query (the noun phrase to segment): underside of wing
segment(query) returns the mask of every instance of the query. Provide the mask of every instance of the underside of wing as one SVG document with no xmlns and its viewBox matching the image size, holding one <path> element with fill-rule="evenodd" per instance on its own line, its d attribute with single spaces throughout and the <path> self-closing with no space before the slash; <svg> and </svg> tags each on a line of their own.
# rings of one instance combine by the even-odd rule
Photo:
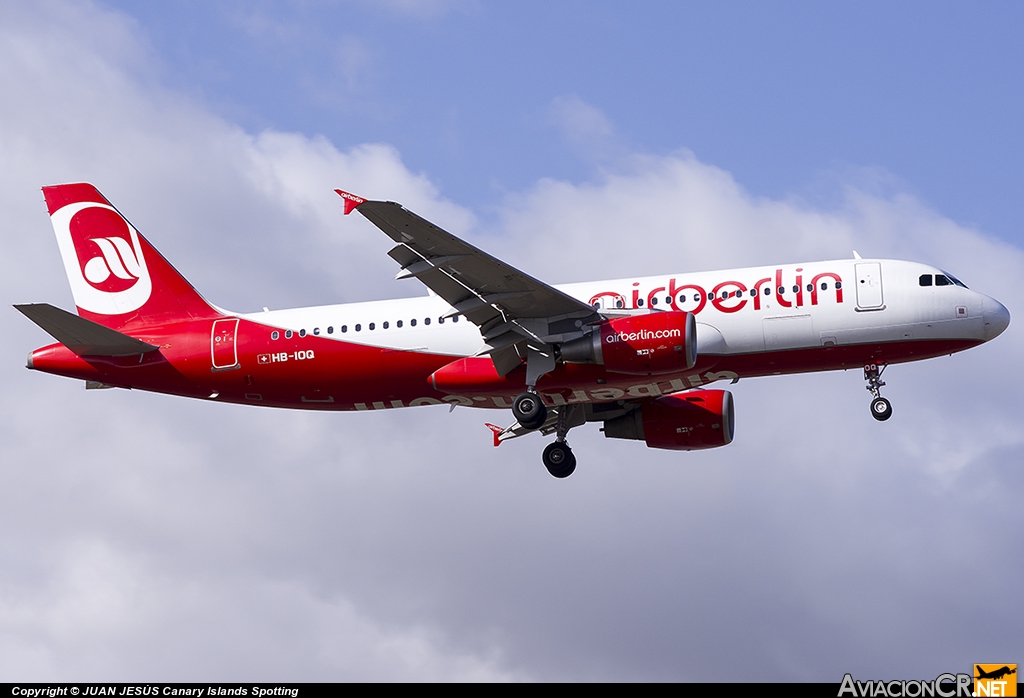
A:
<svg viewBox="0 0 1024 698">
<path fill-rule="evenodd" d="M 388 254 L 402 267 L 396 278 L 417 278 L 466 318 L 478 326 L 499 374 L 504 375 L 517 366 L 533 351 L 541 358 L 537 362 L 538 370 L 548 364 L 553 368 L 554 362 L 551 344 L 570 340 L 583 335 L 591 323 L 600 321 L 600 317 L 593 307 L 554 288 L 495 258 L 393 202 L 371 201 L 337 190 L 345 200 L 346 213 L 357 210 L 398 244 Z"/>
</svg>

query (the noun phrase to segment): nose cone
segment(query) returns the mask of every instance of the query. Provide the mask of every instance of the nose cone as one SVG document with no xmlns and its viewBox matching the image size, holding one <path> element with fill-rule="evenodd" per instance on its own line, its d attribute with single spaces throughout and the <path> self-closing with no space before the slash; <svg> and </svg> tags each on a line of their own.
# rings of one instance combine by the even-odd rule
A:
<svg viewBox="0 0 1024 698">
<path fill-rule="evenodd" d="M 985 342 L 993 339 L 999 335 L 1008 327 L 1010 320 L 1010 314 L 1006 307 L 994 299 L 986 296 L 983 302 L 984 334 Z"/>
</svg>

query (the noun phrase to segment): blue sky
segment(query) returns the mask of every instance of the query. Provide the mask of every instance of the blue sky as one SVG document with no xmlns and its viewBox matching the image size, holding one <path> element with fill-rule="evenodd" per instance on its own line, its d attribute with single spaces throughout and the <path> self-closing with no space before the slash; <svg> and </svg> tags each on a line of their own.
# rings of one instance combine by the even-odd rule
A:
<svg viewBox="0 0 1024 698">
<path fill-rule="evenodd" d="M 567 139 L 557 106 L 559 99 L 576 98 L 600 111 L 610 129 L 606 137 L 630 149 L 663 155 L 684 149 L 728 171 L 754 195 L 830 201 L 838 181 L 855 177 L 885 187 L 893 180 L 951 218 L 1007 239 L 1023 240 L 1020 162 L 1024 161 L 1024 92 L 1018 88 L 1024 47 L 1018 39 L 1024 8 L 1015 3 L 792 3 L 440 2 L 416 3 L 331 2 L 113 3 L 134 18 L 158 55 L 161 80 L 191 95 L 250 130 L 275 129 L 325 135 L 339 147 L 366 142 L 392 143 L 412 170 L 427 173 L 448 197 L 478 210 L 542 177 L 581 181 L 615 160 L 616 148 L 592 138 Z"/>
<path fill-rule="evenodd" d="M 1020 4 L 655 4 L 431 2 L 165 3 L 12 0 L 0 4 L 0 290 L 4 302 L 74 306 L 39 188 L 47 184 L 91 180 L 212 303 L 239 311 L 424 294 L 416 281 L 395 282 L 389 240 L 360 216 L 344 217 L 333 187 L 394 200 L 527 272 L 552 283 L 850 257 L 850 252 L 936 264 L 1007 305 L 1015 320 L 999 339 L 958 355 L 888 368 L 885 377 L 895 416 L 876 424 L 859 370 L 739 381 L 734 386 L 738 435 L 727 448 L 680 454 L 605 438 L 592 424 L 569 435 L 580 464 L 572 478 L 556 482 L 539 463 L 544 440 L 532 435 L 494 448 L 484 422 L 511 422 L 502 411 L 418 408 L 341 415 L 278 411 L 120 390 L 87 391 L 77 382 L 24 370 L 25 355 L 51 339 L 9 306 L 0 322 L 0 681 L 667 680 L 823 681 L 918 678 L 1024 656 L 1019 624 L 1024 566 L 1023 462 L 1024 240 L 1021 236 Z"/>
</svg>

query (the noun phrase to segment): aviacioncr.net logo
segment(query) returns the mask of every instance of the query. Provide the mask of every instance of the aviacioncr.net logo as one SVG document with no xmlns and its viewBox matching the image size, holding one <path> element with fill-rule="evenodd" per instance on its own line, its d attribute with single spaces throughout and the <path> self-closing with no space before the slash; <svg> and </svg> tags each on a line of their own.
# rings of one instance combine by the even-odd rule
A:
<svg viewBox="0 0 1024 698">
<path fill-rule="evenodd" d="M 152 282 L 141 247 L 138 232 L 109 205 L 95 202 L 77 202 L 63 207 L 52 214 L 51 218 L 76 304 L 80 308 L 99 314 L 116 315 L 133 311 L 143 306 L 149 298 L 152 290 Z"/>
</svg>

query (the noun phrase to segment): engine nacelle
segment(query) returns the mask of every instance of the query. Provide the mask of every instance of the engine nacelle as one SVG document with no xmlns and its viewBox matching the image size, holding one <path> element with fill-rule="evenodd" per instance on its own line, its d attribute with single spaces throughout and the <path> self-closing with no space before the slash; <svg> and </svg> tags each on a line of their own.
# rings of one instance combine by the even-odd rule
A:
<svg viewBox="0 0 1024 698">
<path fill-rule="evenodd" d="M 696 323 L 692 312 L 667 311 L 606 320 L 591 334 L 562 344 L 560 348 L 562 360 L 574 363 L 594 363 L 602 365 L 611 372 L 635 375 L 649 375 L 673 373 L 691 369 L 696 364 Z"/>
<path fill-rule="evenodd" d="M 712 448 L 729 444 L 733 440 L 735 419 L 732 395 L 727 390 L 700 390 L 642 401 L 641 408 L 604 423 L 605 437 L 644 440 L 648 447 L 675 450 L 694 450 Z"/>
</svg>

